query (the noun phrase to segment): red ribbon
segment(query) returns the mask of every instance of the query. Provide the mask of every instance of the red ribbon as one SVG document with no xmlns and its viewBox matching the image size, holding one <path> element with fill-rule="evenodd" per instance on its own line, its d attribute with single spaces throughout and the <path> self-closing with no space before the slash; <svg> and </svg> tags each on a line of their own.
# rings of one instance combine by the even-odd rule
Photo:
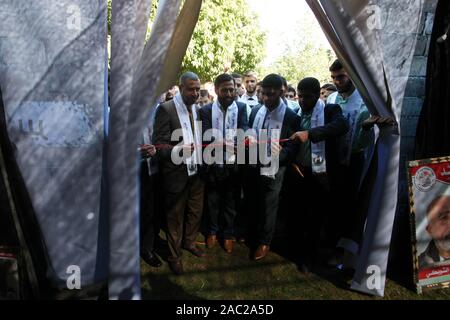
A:
<svg viewBox="0 0 450 320">
<path fill-rule="evenodd" d="M 286 142 L 291 140 L 289 139 L 277 139 L 279 140 L 274 139 L 273 140 L 259 141 L 255 144 L 265 144 L 269 142 L 276 142 L 281 143 Z M 154 145 L 156 149 L 162 149 L 175 147 L 173 145 L 167 144 L 156 144 L 158 145 Z M 225 146 L 225 144 L 224 143 L 216 144 L 210 143 L 212 144 L 206 144 L 196 145 L 196 147 L 201 147 L 203 148 L 209 146 Z M 245 146 L 249 146 L 250 143 L 249 140 L 245 140 L 245 143 L 244 141 Z"/>
</svg>

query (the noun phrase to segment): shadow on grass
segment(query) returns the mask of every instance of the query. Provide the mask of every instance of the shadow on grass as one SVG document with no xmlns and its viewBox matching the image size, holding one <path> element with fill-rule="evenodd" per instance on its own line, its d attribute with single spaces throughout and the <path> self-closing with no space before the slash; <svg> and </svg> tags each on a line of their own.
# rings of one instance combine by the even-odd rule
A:
<svg viewBox="0 0 450 320">
<path fill-rule="evenodd" d="M 313 269 L 308 274 L 314 274 L 323 279 L 329 282 L 339 289 L 350 290 L 350 285 L 352 277 L 351 275 L 342 271 L 338 269 L 325 266 L 325 257 L 317 252 L 317 260 L 315 264 Z M 295 264 L 297 268 L 298 272 L 304 273 L 301 270 L 301 254 L 296 251 L 297 247 L 292 245 L 288 237 L 279 237 L 273 240 L 271 250 L 279 255 L 288 261 Z"/>
<path fill-rule="evenodd" d="M 146 288 L 142 288 L 142 299 L 147 300 L 205 300 L 201 298 L 188 293 L 180 286 L 171 281 L 168 274 L 148 274 L 142 279 L 148 282 L 151 286 L 151 290 Z"/>
</svg>

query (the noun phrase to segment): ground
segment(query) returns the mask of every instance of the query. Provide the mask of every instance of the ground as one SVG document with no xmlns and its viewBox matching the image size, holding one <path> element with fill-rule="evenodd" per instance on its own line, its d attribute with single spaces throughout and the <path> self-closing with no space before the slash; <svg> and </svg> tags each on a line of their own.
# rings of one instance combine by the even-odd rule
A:
<svg viewBox="0 0 450 320">
<path fill-rule="evenodd" d="M 321 268 L 310 274 L 306 274 L 299 272 L 295 263 L 291 262 L 283 252 L 274 248 L 264 260 L 256 262 L 251 260 L 248 247 L 240 244 L 235 244 L 233 253 L 229 255 L 219 246 L 206 250 L 207 254 L 206 258 L 198 258 L 186 251 L 183 252 L 183 262 L 185 274 L 181 276 L 173 275 L 165 261 L 162 267 L 157 269 L 150 267 L 141 260 L 142 280 L 142 291 L 143 299 L 156 300 L 180 299 L 185 300 L 257 300 L 261 299 L 274 300 L 308 300 L 312 299 L 341 300 L 393 300 L 450 299 L 450 290 L 446 289 L 429 291 L 420 296 L 413 290 L 390 279 L 387 280 L 384 298 L 370 296 L 347 289 L 347 280 L 341 271 Z"/>
</svg>

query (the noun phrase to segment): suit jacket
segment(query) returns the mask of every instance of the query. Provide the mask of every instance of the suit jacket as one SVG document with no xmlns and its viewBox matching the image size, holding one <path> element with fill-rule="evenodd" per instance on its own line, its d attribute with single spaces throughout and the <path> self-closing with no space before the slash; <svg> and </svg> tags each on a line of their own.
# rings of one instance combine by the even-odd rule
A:
<svg viewBox="0 0 450 320">
<path fill-rule="evenodd" d="M 332 172 L 337 169 L 339 163 L 338 159 L 339 137 L 347 133 L 349 129 L 349 125 L 342 113 L 342 110 L 340 106 L 336 104 L 326 104 L 324 111 L 324 126 L 309 129 L 309 138 L 312 143 L 317 143 L 325 140 L 325 155 L 327 166 L 327 171 Z"/>
<path fill-rule="evenodd" d="M 212 129 L 212 108 L 213 104 L 209 104 L 204 106 L 200 110 L 200 117 L 202 121 L 202 125 L 203 133 L 210 129 Z M 236 102 L 238 107 L 238 111 L 237 128 L 239 129 L 243 129 L 244 131 L 248 129 L 248 124 L 247 107 L 245 103 L 240 102 Z M 210 143 L 212 141 L 203 141 L 206 143 Z"/>
<path fill-rule="evenodd" d="M 300 117 L 293 111 L 287 106 L 286 110 L 282 125 L 282 128 L 280 138 L 281 140 L 290 138 L 295 132 L 300 131 Z M 294 160 L 298 149 L 298 146 L 291 141 L 286 141 L 288 142 L 281 143 L 282 148 L 279 159 L 280 163 L 280 167 L 285 166 Z M 249 127 L 252 129 L 256 115 L 262 106 L 255 106 L 252 110 L 249 121 Z"/>
<path fill-rule="evenodd" d="M 213 165 L 207 167 L 208 179 L 212 182 L 223 179 L 227 178 L 229 174 L 229 170 L 236 171 L 238 170 L 237 165 L 226 165 L 228 166 L 218 168 L 217 166 Z M 241 129 L 245 131 L 248 129 L 248 124 L 247 105 L 244 103 L 236 101 L 238 109 L 237 125 L 237 129 Z M 200 117 L 202 121 L 202 125 L 203 133 L 212 128 L 212 108 L 213 104 L 209 104 L 204 106 L 200 110 Z M 204 144 L 208 144 L 214 142 L 203 140 Z"/>
<path fill-rule="evenodd" d="M 164 147 L 159 149 L 157 153 L 159 167 L 162 177 L 165 190 L 169 192 L 179 192 L 183 190 L 188 181 L 187 164 L 175 165 L 171 160 L 172 148 L 182 141 L 182 137 L 180 137 L 179 141 L 171 141 L 172 132 L 177 129 L 181 129 L 181 124 L 176 109 L 173 99 L 160 105 L 155 116 L 155 124 L 153 136 L 153 141 L 155 145 L 164 145 Z M 199 121 L 199 108 L 196 107 L 198 118 L 194 121 Z"/>
</svg>

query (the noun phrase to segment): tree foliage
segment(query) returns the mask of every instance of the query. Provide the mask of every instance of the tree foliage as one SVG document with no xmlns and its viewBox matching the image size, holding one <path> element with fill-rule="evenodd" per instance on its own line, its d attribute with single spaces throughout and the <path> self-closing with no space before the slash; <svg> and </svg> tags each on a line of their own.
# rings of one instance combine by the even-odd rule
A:
<svg viewBox="0 0 450 320">
<path fill-rule="evenodd" d="M 330 76 L 329 67 L 336 58 L 335 54 L 329 45 L 325 42 L 318 39 L 321 35 L 321 29 L 317 22 L 312 14 L 308 14 L 305 10 L 300 18 L 296 30 L 291 30 L 289 33 L 295 35 L 295 41 L 292 41 L 286 45 L 283 55 L 278 58 L 269 68 L 273 72 L 278 73 L 284 76 L 289 82 L 295 86 L 300 80 L 306 77 L 315 77 L 322 83 L 326 83 L 330 82 Z"/>
<path fill-rule="evenodd" d="M 258 18 L 256 14 L 252 12 L 245 0 L 225 1 L 227 0 L 208 0 L 203 2 L 199 19 L 182 65 L 182 71 L 190 70 L 198 74 L 203 81 L 209 81 L 215 78 L 218 74 L 228 71 L 243 72 L 255 69 L 264 58 L 265 38 L 265 34 L 260 31 L 258 27 Z"/>
<path fill-rule="evenodd" d="M 288 51 L 275 62 L 271 69 L 277 73 L 281 74 L 287 79 L 289 83 L 296 85 L 300 80 L 306 77 L 316 77 L 322 84 L 330 82 L 330 76 L 329 67 L 335 59 L 335 56 L 331 49 L 328 49 L 324 47 L 316 47 L 310 44 L 308 44 L 295 51 Z"/>
<path fill-rule="evenodd" d="M 202 6 L 198 22 L 185 56 L 182 66 L 181 71 L 192 71 L 198 74 L 204 82 L 212 80 L 219 74 L 228 71 L 243 72 L 256 69 L 264 57 L 265 41 L 265 34 L 258 29 L 258 16 L 250 8 L 245 0 L 228 1 L 224 0 L 204 0 Z M 154 0 L 152 4 L 146 39 L 148 40 L 157 9 L 158 1 Z M 108 0 L 108 29 L 110 35 L 111 25 L 111 0 Z"/>
</svg>

